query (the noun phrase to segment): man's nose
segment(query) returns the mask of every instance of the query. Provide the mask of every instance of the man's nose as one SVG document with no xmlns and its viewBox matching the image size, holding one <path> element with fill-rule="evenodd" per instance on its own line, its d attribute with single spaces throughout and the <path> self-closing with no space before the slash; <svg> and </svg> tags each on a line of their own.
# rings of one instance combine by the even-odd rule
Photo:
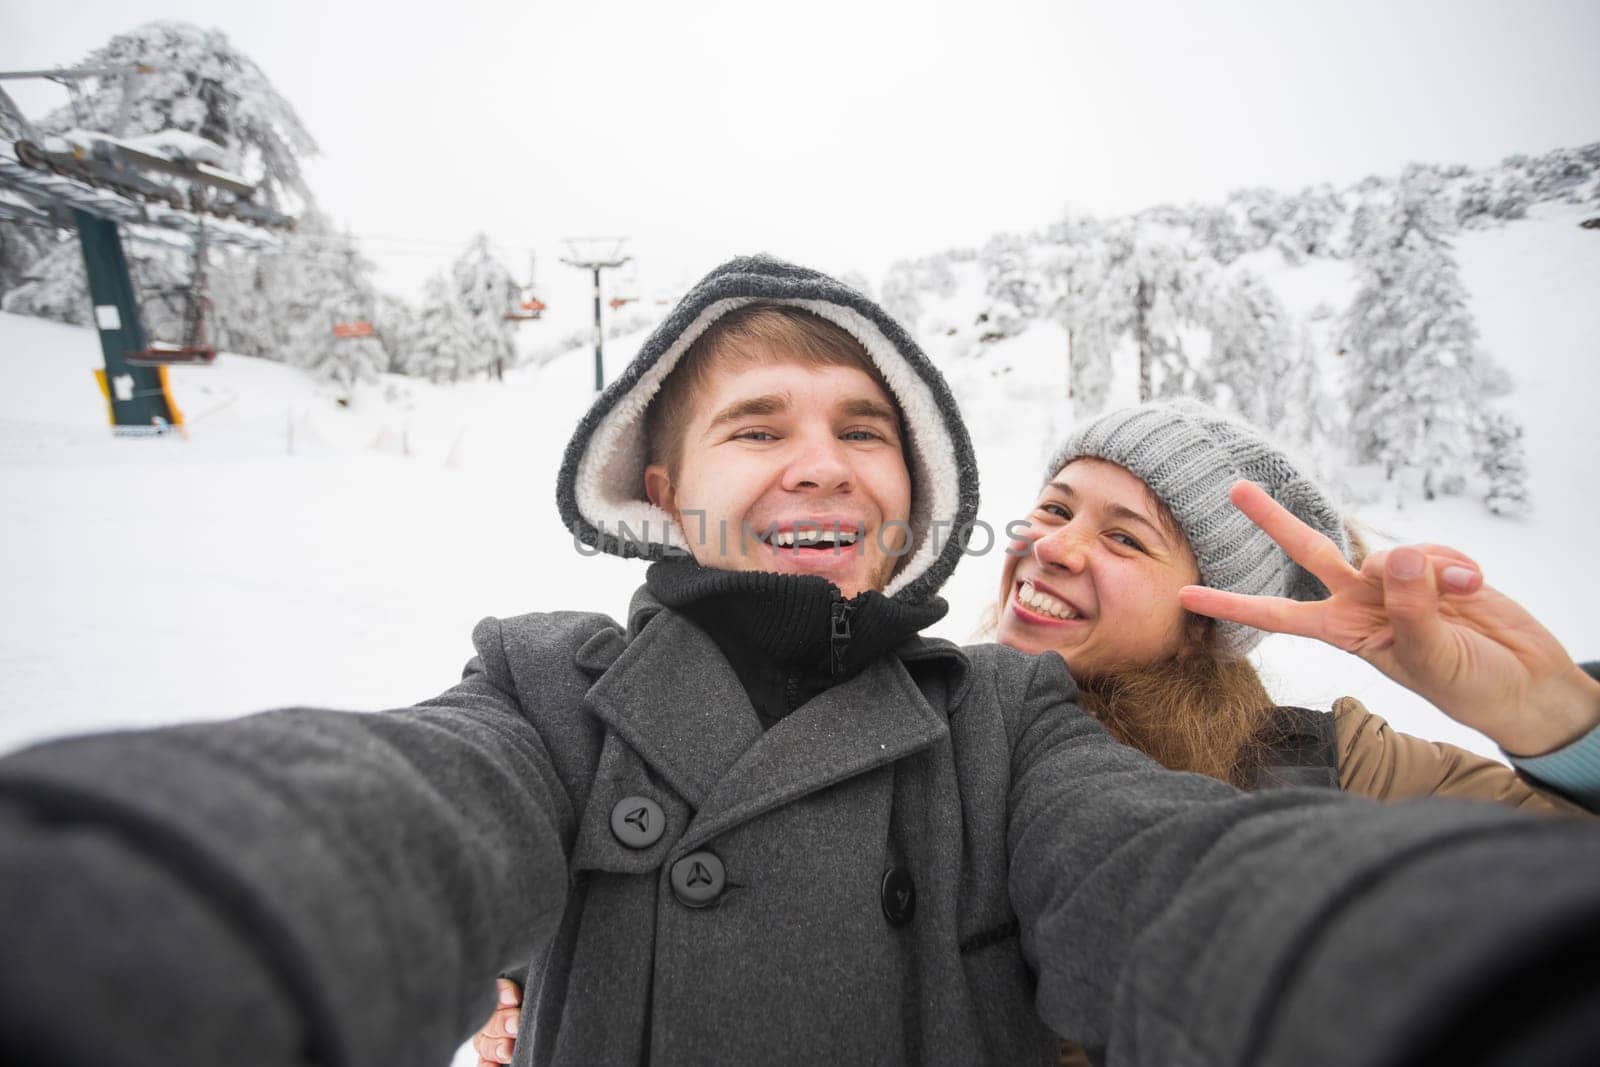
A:
<svg viewBox="0 0 1600 1067">
<path fill-rule="evenodd" d="M 784 472 L 783 487 L 790 491 L 819 490 L 826 492 L 838 492 L 850 486 L 852 477 L 851 468 L 840 441 L 830 433 L 797 440 L 798 449 Z"/>
</svg>

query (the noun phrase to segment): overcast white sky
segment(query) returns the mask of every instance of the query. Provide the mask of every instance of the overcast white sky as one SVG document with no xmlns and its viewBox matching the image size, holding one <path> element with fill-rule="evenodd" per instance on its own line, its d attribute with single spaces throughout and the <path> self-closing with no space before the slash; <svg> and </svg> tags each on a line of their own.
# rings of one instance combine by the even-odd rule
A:
<svg viewBox="0 0 1600 1067">
<path fill-rule="evenodd" d="M 644 289 L 684 283 L 733 253 L 764 250 L 831 270 L 860 269 L 875 281 L 890 260 L 1050 221 L 1065 209 L 1110 214 L 1159 202 L 1216 198 L 1241 185 L 1289 188 L 1395 172 L 1409 160 L 1487 164 L 1509 154 L 1600 141 L 1600 4 L 1592 0 L 1310 3 L 845 2 L 706 2 L 338 3 L 331 0 L 7 0 L 0 4 L 0 71 L 72 63 L 113 34 L 158 17 L 217 26 L 260 64 L 322 144 L 313 187 L 332 216 L 362 236 L 388 287 L 409 295 L 478 229 L 488 232 L 520 275 L 533 248 L 545 289 L 569 307 L 588 306 L 583 280 L 557 262 L 564 235 L 630 234 Z M 48 83 L 10 84 L 25 110 L 40 111 L 65 97 Z"/>
</svg>

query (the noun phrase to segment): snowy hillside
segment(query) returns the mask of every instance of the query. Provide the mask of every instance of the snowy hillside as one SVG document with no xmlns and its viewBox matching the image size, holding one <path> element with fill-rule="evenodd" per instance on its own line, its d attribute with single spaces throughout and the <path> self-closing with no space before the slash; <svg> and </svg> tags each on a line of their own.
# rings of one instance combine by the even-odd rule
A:
<svg viewBox="0 0 1600 1067">
<path fill-rule="evenodd" d="M 576 606 L 622 614 L 642 568 L 610 557 L 580 560 L 555 514 L 552 486 L 562 443 L 590 399 L 591 353 L 582 349 L 506 381 L 442 386 L 389 377 L 343 409 L 295 368 L 257 359 L 223 356 L 215 367 L 173 370 L 174 397 L 189 421 L 189 440 L 112 440 L 91 372 L 100 359 L 94 335 L 80 328 L 0 315 L 0 366 L 13 386 L 0 401 L 0 521 L 5 545 L 4 584 L 13 605 L 0 629 L 0 749 L 65 732 L 213 717 L 296 702 L 368 709 L 408 703 L 447 688 L 470 653 L 468 632 L 479 617 Z M 1600 630 L 1591 603 L 1600 586 L 1585 553 L 1600 513 L 1584 476 L 1600 467 L 1600 436 L 1589 413 L 1600 386 L 1600 234 L 1579 229 L 1575 210 L 1551 207 L 1509 227 L 1464 233 L 1456 245 L 1487 349 L 1509 368 L 1517 387 L 1506 402 L 1526 421 L 1535 513 L 1524 519 L 1493 518 L 1473 499 L 1450 498 L 1397 510 L 1382 492 L 1358 512 L 1381 537 L 1440 539 L 1476 554 L 1492 582 L 1524 599 L 1579 656 L 1600 656 Z M 969 316 L 978 298 L 966 285 L 922 318 L 926 344 L 950 375 L 979 445 L 986 519 L 998 530 L 1030 502 L 1049 443 L 1067 425 L 1059 332 L 1042 324 L 994 345 L 982 361 L 949 357 L 946 327 Z M 1271 639 L 1261 653 L 1276 697 L 1313 706 L 1352 692 L 1407 730 L 1491 749 L 1355 661 L 1291 639 Z M 999 556 L 967 559 L 946 590 L 953 609 L 935 633 L 968 640 L 998 577 Z M 1340 265 L 1319 262 L 1270 274 L 1286 304 L 1340 303 L 1349 282 Z M 607 346 L 613 371 L 643 339 L 638 333 Z M 1358 472 L 1357 488 L 1375 489 L 1369 472 Z"/>
</svg>

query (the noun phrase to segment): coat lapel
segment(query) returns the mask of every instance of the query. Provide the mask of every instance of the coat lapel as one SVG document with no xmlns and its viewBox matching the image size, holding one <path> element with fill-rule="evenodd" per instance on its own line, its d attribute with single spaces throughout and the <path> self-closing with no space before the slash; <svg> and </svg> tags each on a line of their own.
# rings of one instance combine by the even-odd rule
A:
<svg viewBox="0 0 1600 1067">
<path fill-rule="evenodd" d="M 764 733 L 739 679 L 715 643 L 686 618 L 648 602 L 634 604 L 632 639 L 589 690 L 585 703 L 697 812 L 673 851 L 677 855 L 754 816 L 926 748 L 949 736 L 947 719 L 930 704 L 897 655 L 884 656 L 855 677 L 822 693 Z M 912 642 L 905 650 L 913 661 L 952 659 L 964 666 L 964 659 L 957 650 Z"/>
<path fill-rule="evenodd" d="M 898 659 L 887 655 L 852 679 L 824 692 L 758 737 L 715 782 L 674 852 L 680 853 L 699 846 L 730 827 L 816 791 L 900 759 L 948 736 L 948 723 L 929 704 Z"/>
<path fill-rule="evenodd" d="M 660 611 L 647 619 L 627 647 L 587 693 L 586 704 L 693 807 L 700 807 L 723 775 L 762 734 L 760 723 L 735 673 L 715 644 L 688 620 L 671 611 Z"/>
</svg>

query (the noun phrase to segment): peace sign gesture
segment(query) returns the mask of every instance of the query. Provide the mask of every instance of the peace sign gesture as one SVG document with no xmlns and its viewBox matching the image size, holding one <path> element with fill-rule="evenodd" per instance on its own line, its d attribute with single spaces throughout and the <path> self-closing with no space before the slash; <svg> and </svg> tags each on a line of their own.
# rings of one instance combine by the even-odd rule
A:
<svg viewBox="0 0 1600 1067">
<path fill-rule="evenodd" d="M 1553 751 L 1582 736 L 1600 722 L 1600 685 L 1580 670 L 1553 636 L 1517 603 L 1483 583 L 1479 569 L 1469 557 L 1447 546 L 1425 544 L 1372 553 L 1357 571 L 1332 541 L 1300 521 L 1252 482 L 1238 482 L 1229 493 L 1233 503 L 1293 559 L 1327 586 L 1330 597 L 1312 602 L 1233 593 L 1189 585 L 1179 593 L 1182 606 L 1195 613 L 1242 623 L 1262 630 L 1311 637 L 1357 655 L 1464 724 L 1479 730 L 1510 753 L 1531 756 Z"/>
</svg>

